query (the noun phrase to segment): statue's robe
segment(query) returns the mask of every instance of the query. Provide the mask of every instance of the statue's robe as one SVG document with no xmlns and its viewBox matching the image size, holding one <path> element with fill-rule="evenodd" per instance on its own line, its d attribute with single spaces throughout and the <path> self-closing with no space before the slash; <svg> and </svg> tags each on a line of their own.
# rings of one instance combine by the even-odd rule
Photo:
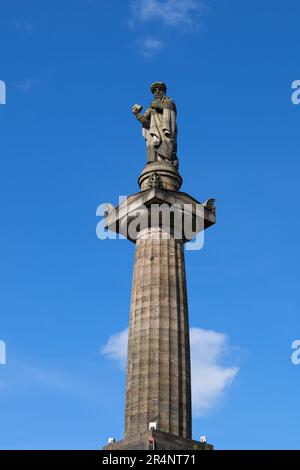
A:
<svg viewBox="0 0 300 470">
<path fill-rule="evenodd" d="M 147 158 L 149 162 L 164 160 L 172 162 L 177 160 L 177 131 L 176 116 L 177 114 L 175 102 L 169 98 L 165 97 L 162 100 L 158 101 L 161 109 L 156 110 L 150 107 L 147 109 L 143 116 L 143 134 L 147 143 Z"/>
</svg>

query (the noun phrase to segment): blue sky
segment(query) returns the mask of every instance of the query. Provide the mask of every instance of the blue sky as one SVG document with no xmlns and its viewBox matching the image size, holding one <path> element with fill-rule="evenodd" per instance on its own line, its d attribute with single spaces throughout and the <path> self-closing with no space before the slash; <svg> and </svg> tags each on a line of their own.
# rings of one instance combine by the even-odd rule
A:
<svg viewBox="0 0 300 470">
<path fill-rule="evenodd" d="M 168 95 L 176 100 L 178 112 L 180 170 L 184 180 L 182 189 L 201 201 L 214 196 L 217 202 L 217 224 L 206 232 L 204 250 L 186 252 L 191 327 L 208 348 L 213 344 L 217 371 L 234 370 L 231 382 L 222 381 L 210 404 L 203 398 L 193 417 L 193 438 L 203 435 L 219 449 L 299 448 L 299 402 L 300 368 L 291 363 L 291 343 L 300 337 L 299 312 L 300 301 L 299 196 L 299 135 L 300 107 L 291 103 L 291 83 L 300 78 L 298 46 L 300 9 L 299 1 L 255 0 L 126 1 L 122 0 L 24 1 L 11 0 L 0 4 L 1 78 L 7 85 L 7 104 L 0 105 L 1 207 L 0 254 L 0 338 L 7 346 L 7 365 L 0 365 L 0 449 L 96 449 L 105 444 L 108 436 L 122 437 L 125 375 L 116 352 L 107 353 L 108 344 L 120 346 L 119 335 L 128 325 L 134 246 L 128 242 L 96 239 L 96 207 L 103 202 L 117 203 L 118 197 L 138 191 L 136 180 L 145 163 L 145 150 L 139 127 L 129 109 L 135 103 L 149 104 L 149 84 L 156 79 L 168 82 Z M 203 349 L 195 348 L 194 382 L 203 369 Z"/>
</svg>

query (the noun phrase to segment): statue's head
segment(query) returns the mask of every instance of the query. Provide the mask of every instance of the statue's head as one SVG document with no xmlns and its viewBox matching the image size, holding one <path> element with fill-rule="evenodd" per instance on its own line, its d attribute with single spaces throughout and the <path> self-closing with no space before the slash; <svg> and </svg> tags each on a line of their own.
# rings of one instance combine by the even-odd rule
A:
<svg viewBox="0 0 300 470">
<path fill-rule="evenodd" d="M 155 99 L 159 99 L 165 96 L 167 89 L 166 84 L 163 82 L 155 82 L 151 84 L 150 89 L 153 94 Z"/>
</svg>

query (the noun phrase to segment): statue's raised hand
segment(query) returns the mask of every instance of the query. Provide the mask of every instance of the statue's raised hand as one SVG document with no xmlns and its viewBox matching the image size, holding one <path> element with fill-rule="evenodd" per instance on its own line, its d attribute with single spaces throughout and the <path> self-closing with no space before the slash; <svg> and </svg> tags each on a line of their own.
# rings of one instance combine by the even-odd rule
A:
<svg viewBox="0 0 300 470">
<path fill-rule="evenodd" d="M 138 114 L 140 113 L 143 108 L 142 105 L 136 104 L 132 106 L 132 110 L 133 114 L 137 115 Z"/>
</svg>

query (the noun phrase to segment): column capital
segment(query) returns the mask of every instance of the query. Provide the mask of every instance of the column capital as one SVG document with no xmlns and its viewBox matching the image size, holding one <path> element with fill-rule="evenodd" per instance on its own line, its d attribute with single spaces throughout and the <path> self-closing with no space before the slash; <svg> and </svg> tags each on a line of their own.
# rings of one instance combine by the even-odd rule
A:
<svg viewBox="0 0 300 470">
<path fill-rule="evenodd" d="M 168 190 L 157 187 L 151 188 L 131 195 L 124 199 L 121 204 L 109 213 L 104 221 L 105 228 L 121 234 L 131 241 L 135 243 L 138 237 L 138 233 L 147 228 L 162 227 L 173 236 L 186 242 L 192 239 L 199 232 L 215 224 L 216 220 L 215 208 L 210 199 L 210 203 L 201 203 L 188 194 L 183 192 Z M 189 225 L 194 229 L 191 232 Z"/>
</svg>

